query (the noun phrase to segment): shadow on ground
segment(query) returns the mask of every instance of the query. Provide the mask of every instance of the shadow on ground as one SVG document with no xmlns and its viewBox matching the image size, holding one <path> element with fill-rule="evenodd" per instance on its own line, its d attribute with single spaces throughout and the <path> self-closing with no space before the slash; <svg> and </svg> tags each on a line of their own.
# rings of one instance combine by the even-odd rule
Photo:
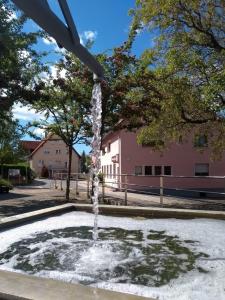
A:
<svg viewBox="0 0 225 300">
<path fill-rule="evenodd" d="M 20 214 L 37 210 L 51 207 L 63 204 L 66 202 L 63 200 L 41 200 L 43 201 L 35 200 L 30 200 L 28 205 L 27 201 L 21 201 L 21 203 L 19 203 L 12 205 L 8 205 L 0 206 L 0 215 L 5 216 L 3 217 L 8 217 L 13 215 Z"/>
<path fill-rule="evenodd" d="M 1 193 L 0 196 L 0 201 L 9 200 L 13 200 L 17 199 L 32 196 L 28 194 L 21 194 L 13 192 L 8 192 L 10 193 Z"/>
<path fill-rule="evenodd" d="M 48 181 L 43 179 L 43 180 L 38 179 L 37 181 L 37 179 L 35 180 L 31 183 L 27 185 L 25 185 L 17 186 L 18 189 L 28 189 L 43 188 L 41 189 L 45 188 L 49 188 L 49 183 Z"/>
</svg>

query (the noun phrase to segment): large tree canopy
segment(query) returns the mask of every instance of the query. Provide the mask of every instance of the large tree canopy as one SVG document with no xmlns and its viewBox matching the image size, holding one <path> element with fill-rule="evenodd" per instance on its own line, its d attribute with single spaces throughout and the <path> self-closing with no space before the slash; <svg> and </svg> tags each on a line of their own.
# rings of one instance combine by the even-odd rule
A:
<svg viewBox="0 0 225 300">
<path fill-rule="evenodd" d="M 154 46 L 143 53 L 141 65 L 143 69 L 142 76 L 149 83 L 149 96 L 140 85 L 140 93 L 131 98 L 131 102 L 136 103 L 136 112 L 141 118 L 145 127 L 139 137 L 139 142 L 149 143 L 157 138 L 165 142 L 178 139 L 183 135 L 189 134 L 191 130 L 200 134 L 206 134 L 212 147 L 214 147 L 215 152 L 225 148 L 225 141 L 224 137 L 225 129 L 225 29 L 225 2 L 221 0 L 192 0 L 188 1 L 178 0 L 137 0 L 135 9 L 131 12 L 134 16 L 135 24 L 139 24 L 139 26 L 150 31 L 150 38 L 154 38 Z M 157 110 L 151 108 L 154 101 Z"/>
<path fill-rule="evenodd" d="M 33 47 L 41 33 L 39 32 L 28 33 L 23 30 L 26 20 L 25 16 L 16 11 L 14 7 L 9 0 L 0 0 L 0 105 L 4 110 L 8 110 L 16 100 L 32 102 L 35 93 L 38 93 L 39 86 L 38 85 L 37 75 L 44 69 L 40 61 L 40 55 L 35 51 Z"/>
</svg>

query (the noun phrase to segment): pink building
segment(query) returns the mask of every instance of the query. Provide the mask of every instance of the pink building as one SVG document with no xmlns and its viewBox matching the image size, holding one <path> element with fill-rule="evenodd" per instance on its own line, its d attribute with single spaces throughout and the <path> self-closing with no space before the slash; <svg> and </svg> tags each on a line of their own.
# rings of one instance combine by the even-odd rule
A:
<svg viewBox="0 0 225 300">
<path fill-rule="evenodd" d="M 160 175 L 166 175 L 163 179 L 163 184 L 165 188 L 191 189 L 195 188 L 216 189 L 225 189 L 225 179 L 217 178 L 209 178 L 206 176 L 225 176 L 225 155 L 224 153 L 221 161 L 212 161 L 210 150 L 207 146 L 207 142 L 203 137 L 199 139 L 198 144 L 194 146 L 192 139 L 185 143 L 174 143 L 162 153 L 158 151 L 153 151 L 150 146 L 146 146 L 138 145 L 136 139 L 137 134 L 123 130 L 115 132 L 110 133 L 104 137 L 102 145 L 101 160 L 102 171 L 106 176 L 106 181 L 111 183 L 112 186 L 119 187 L 118 181 L 124 181 L 125 176 L 118 176 L 122 174 L 137 175 L 127 177 L 129 188 L 140 189 L 146 189 L 149 187 L 159 187 Z M 183 176 L 192 178 L 174 178 L 174 176 Z M 143 186 L 141 187 L 135 186 L 135 184 Z M 204 151 L 200 151 L 200 148 L 204 149 Z"/>
</svg>

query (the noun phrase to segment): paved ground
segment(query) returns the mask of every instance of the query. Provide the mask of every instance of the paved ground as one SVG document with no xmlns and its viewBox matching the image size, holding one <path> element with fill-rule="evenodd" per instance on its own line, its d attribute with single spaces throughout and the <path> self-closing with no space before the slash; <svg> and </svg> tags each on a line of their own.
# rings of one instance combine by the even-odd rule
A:
<svg viewBox="0 0 225 300">
<path fill-rule="evenodd" d="M 63 191 L 61 191 L 61 185 L 60 180 L 56 182 L 57 189 L 55 189 L 55 182 L 47 180 L 42 180 L 36 179 L 32 185 L 26 186 L 16 187 L 7 194 L 0 194 L 0 217 L 9 216 L 35 210 L 58 205 L 65 203 L 65 181 L 62 182 Z M 185 198 L 185 199 L 174 197 L 164 197 L 163 202 L 163 207 L 195 209 L 216 210 L 225 211 L 225 199 L 202 199 L 194 198 L 196 199 Z M 128 205 L 152 207 L 160 207 L 160 200 L 159 196 L 134 193 L 128 192 L 127 195 L 128 201 Z M 76 193 L 76 186 L 75 182 L 71 182 L 71 201 L 79 203 L 90 203 L 90 200 L 87 200 L 87 183 L 84 181 L 80 181 L 78 187 L 78 196 Z M 102 203 L 124 205 L 124 192 L 114 191 L 110 188 L 105 188 L 105 196 L 103 201 L 101 193 L 102 189 L 100 189 L 100 198 Z"/>
<path fill-rule="evenodd" d="M 39 180 L 35 180 L 33 184 L 28 186 L 14 187 L 7 195 L 6 193 L 0 194 L 0 218 L 5 216 L 9 216 L 35 210 L 49 207 L 65 203 L 64 192 L 56 190 L 50 190 L 48 181 Z"/>
</svg>

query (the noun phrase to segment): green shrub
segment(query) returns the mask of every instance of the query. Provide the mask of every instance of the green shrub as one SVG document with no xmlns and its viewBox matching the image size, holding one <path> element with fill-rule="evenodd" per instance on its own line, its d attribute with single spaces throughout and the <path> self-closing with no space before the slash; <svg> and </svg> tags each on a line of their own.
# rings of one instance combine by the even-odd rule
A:
<svg viewBox="0 0 225 300">
<path fill-rule="evenodd" d="M 1 166 L 1 168 L 3 172 L 2 177 L 4 178 L 8 178 L 8 170 L 11 169 L 19 169 L 20 171 L 20 175 L 24 177 L 28 176 L 28 182 L 32 182 L 32 181 L 34 178 L 34 174 L 31 168 L 25 163 L 21 163 L 17 164 L 5 164 Z"/>
<path fill-rule="evenodd" d="M 0 177 L 0 186 L 6 186 L 10 188 L 11 190 L 13 186 L 12 185 L 8 180 L 2 179 Z"/>
</svg>

